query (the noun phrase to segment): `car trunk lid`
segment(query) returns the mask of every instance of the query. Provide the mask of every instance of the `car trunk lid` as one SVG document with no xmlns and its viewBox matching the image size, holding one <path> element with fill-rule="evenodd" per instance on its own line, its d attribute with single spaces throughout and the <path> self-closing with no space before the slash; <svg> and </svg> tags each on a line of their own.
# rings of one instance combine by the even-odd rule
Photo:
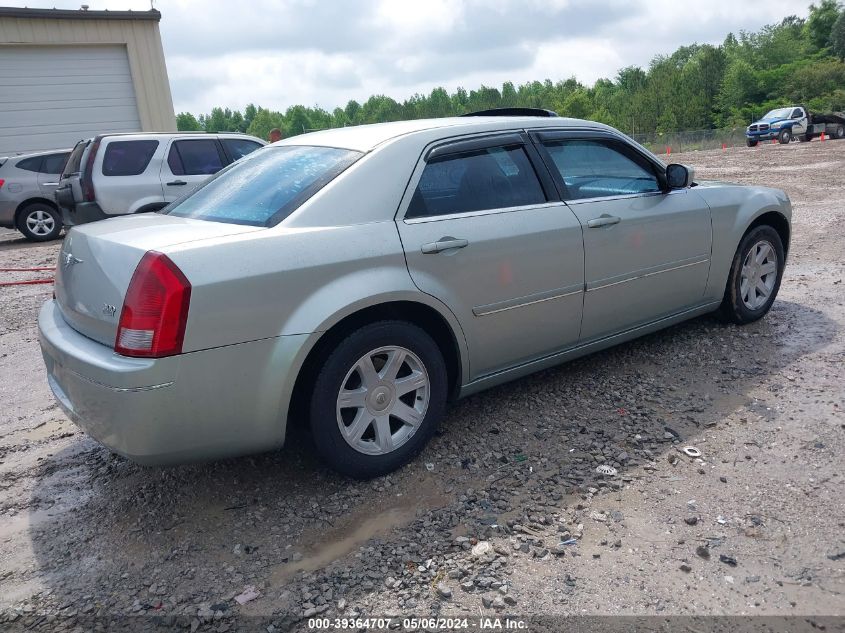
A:
<svg viewBox="0 0 845 633">
<path fill-rule="evenodd" d="M 70 326 L 85 336 L 112 347 L 114 343 L 124 298 L 135 269 L 145 253 L 152 250 L 160 250 L 179 244 L 263 230 L 259 227 L 212 222 L 154 214 L 143 214 L 87 224 L 73 229 L 66 237 L 58 260 L 55 285 L 55 297 L 63 316 Z"/>
</svg>

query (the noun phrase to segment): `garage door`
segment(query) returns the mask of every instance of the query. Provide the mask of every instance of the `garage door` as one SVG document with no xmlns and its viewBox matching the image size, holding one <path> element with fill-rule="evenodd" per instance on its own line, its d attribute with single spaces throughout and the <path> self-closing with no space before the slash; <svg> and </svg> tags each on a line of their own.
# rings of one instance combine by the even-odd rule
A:
<svg viewBox="0 0 845 633">
<path fill-rule="evenodd" d="M 125 46 L 32 46 L 0 45 L 0 156 L 31 151 L 70 148 L 80 139 L 106 132 L 141 131 L 134 90 Z"/>
</svg>

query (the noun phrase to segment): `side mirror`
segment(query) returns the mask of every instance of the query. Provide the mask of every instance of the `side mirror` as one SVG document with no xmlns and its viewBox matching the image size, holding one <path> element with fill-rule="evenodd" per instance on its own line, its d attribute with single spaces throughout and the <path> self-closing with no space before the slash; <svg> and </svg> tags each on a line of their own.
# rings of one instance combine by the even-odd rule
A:
<svg viewBox="0 0 845 633">
<path fill-rule="evenodd" d="M 686 188 L 692 185 L 694 178 L 694 170 L 690 167 L 680 164 L 669 164 L 666 169 L 666 176 L 667 184 L 670 189 L 677 189 Z"/>
</svg>

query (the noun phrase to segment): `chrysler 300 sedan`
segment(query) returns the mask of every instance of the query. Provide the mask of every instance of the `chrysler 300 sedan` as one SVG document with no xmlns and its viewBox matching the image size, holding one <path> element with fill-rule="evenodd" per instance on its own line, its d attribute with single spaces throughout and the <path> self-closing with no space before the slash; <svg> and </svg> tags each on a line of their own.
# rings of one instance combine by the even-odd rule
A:
<svg viewBox="0 0 845 633">
<path fill-rule="evenodd" d="M 159 213 L 106 220 L 70 230 L 59 257 L 54 298 L 43 306 L 39 318 L 40 339 L 50 387 L 65 413 L 89 435 L 115 451 L 143 464 L 175 463 L 263 451 L 282 446 L 289 422 L 307 420 L 320 455 L 336 470 L 361 479 L 389 472 L 411 459 L 433 435 L 448 401 L 714 310 L 737 325 L 751 322 L 768 313 L 778 291 L 789 247 L 791 204 L 782 190 L 694 180 L 691 168 L 664 163 L 611 127 L 585 121 L 542 116 L 471 116 L 334 129 L 290 138 L 254 152 Z"/>
</svg>

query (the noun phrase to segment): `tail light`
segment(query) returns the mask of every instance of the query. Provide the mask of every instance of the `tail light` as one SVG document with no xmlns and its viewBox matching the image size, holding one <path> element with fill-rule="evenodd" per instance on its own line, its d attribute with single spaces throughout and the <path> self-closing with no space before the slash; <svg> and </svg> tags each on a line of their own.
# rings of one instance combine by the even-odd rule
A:
<svg viewBox="0 0 845 633">
<path fill-rule="evenodd" d="M 175 264 L 164 254 L 150 250 L 144 255 L 132 276 L 121 313 L 114 348 L 118 354 L 134 357 L 158 358 L 180 354 L 182 350 L 190 302 L 191 284 Z"/>
<path fill-rule="evenodd" d="M 2 188 L 3 184 L 4 186 L 5 181 L 4 179 L 0 179 L 0 188 Z"/>
<path fill-rule="evenodd" d="M 92 202 L 96 201 L 93 183 L 93 169 L 94 161 L 100 145 L 100 139 L 98 136 L 93 142 L 88 154 L 83 172 L 81 175 L 80 184 L 82 193 L 83 201 L 88 202 Z"/>
</svg>

